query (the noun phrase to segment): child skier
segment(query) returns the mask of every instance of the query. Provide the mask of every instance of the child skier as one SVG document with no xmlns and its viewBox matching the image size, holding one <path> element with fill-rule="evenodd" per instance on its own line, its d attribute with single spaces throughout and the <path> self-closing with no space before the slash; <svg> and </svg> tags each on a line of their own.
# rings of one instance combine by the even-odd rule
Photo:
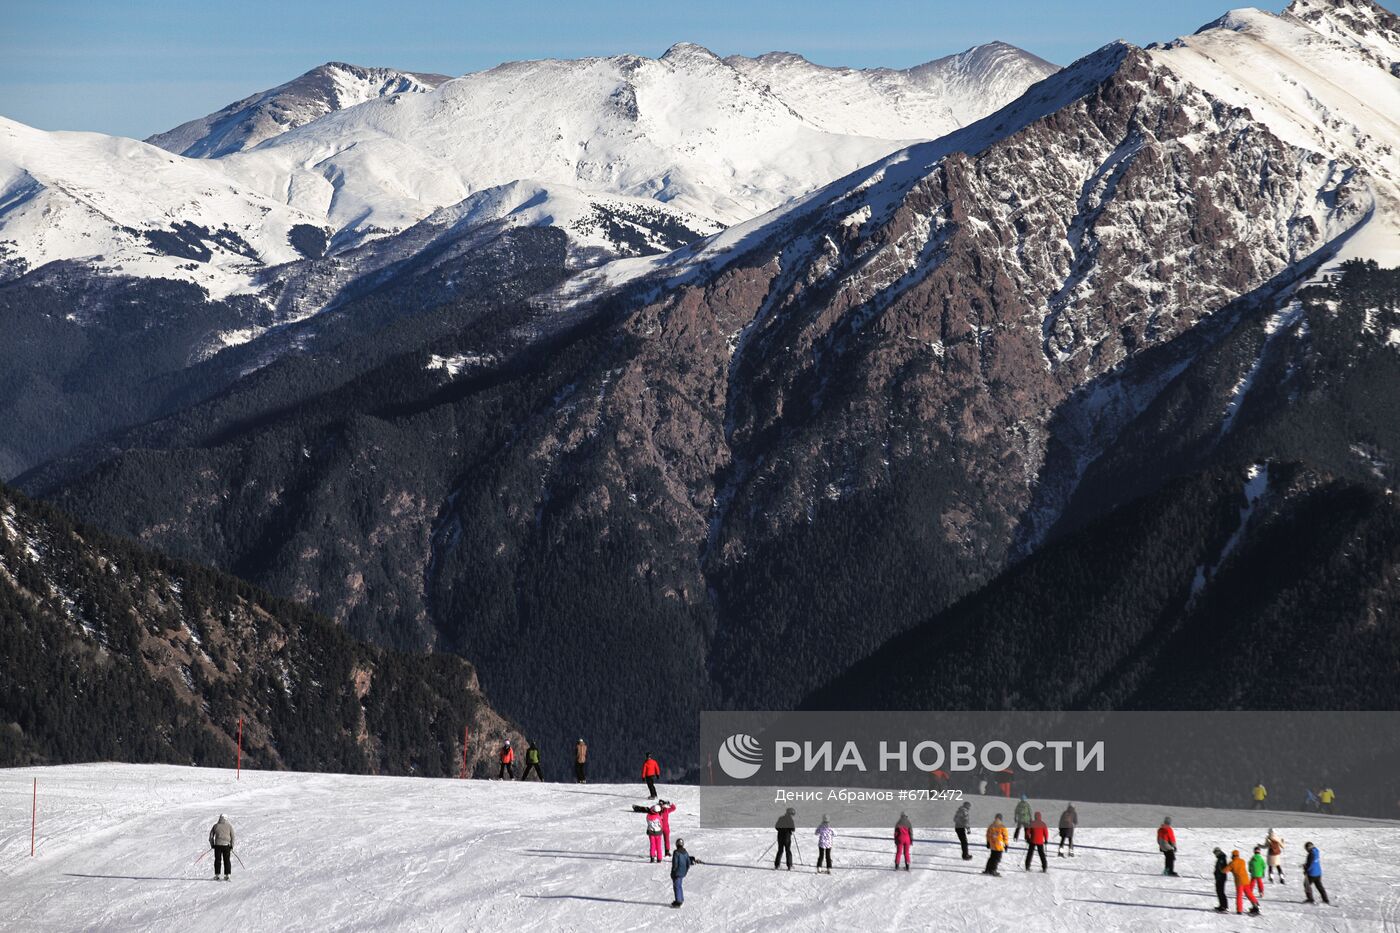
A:
<svg viewBox="0 0 1400 933">
<path fill-rule="evenodd" d="M 1243 901 L 1247 897 L 1252 905 L 1249 913 L 1254 914 L 1260 914 L 1258 901 L 1252 890 L 1249 868 L 1237 849 L 1232 854 L 1229 869 L 1236 885 L 1236 896 L 1237 914 L 1243 913 Z"/>
<path fill-rule="evenodd" d="M 670 906 L 674 908 L 680 908 L 684 902 L 683 880 L 692 865 L 703 864 L 700 860 L 690 855 L 686 849 L 683 839 L 677 838 L 674 852 L 671 857 L 672 861 L 670 874 L 673 882 L 674 899 Z"/>
<path fill-rule="evenodd" d="M 904 867 L 906 871 L 910 871 L 910 853 L 912 845 L 912 825 L 906 813 L 902 812 L 894 827 L 895 861 L 894 868 L 898 871 L 901 854 L 904 860 Z"/>
<path fill-rule="evenodd" d="M 1266 860 L 1262 852 L 1262 846 L 1256 846 L 1253 850 L 1253 854 L 1248 864 L 1250 874 L 1251 886 L 1257 895 L 1262 898 L 1264 891 L 1264 879 L 1266 872 Z"/>
<path fill-rule="evenodd" d="M 1060 816 L 1058 825 L 1059 835 L 1059 843 L 1057 856 L 1063 856 L 1066 843 L 1069 847 L 1069 856 L 1074 858 L 1074 832 L 1077 825 L 1077 811 L 1072 803 L 1068 803 L 1066 808 Z"/>
<path fill-rule="evenodd" d="M 648 842 L 649 856 L 649 863 L 659 863 L 663 861 L 662 836 L 662 826 L 661 807 L 653 804 L 646 812 L 646 834 Z"/>
<path fill-rule="evenodd" d="M 815 831 L 818 847 L 817 872 L 822 874 L 825 863 L 825 873 L 830 874 L 832 866 L 831 859 L 831 849 L 836 833 L 830 825 L 827 816 L 823 815 L 822 821 Z"/>
<path fill-rule="evenodd" d="M 510 777 L 513 780 L 515 775 L 513 764 L 514 760 L 514 752 L 510 740 L 506 740 L 502 748 L 499 756 L 500 766 L 498 773 L 498 780 L 504 778 L 508 772 Z"/>
</svg>

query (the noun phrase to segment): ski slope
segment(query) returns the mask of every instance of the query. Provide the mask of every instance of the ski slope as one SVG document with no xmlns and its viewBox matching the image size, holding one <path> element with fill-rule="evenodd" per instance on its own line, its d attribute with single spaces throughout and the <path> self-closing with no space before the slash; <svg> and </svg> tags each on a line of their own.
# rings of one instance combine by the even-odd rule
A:
<svg viewBox="0 0 1400 933">
<path fill-rule="evenodd" d="M 983 853 L 961 862 L 950 829 L 916 827 L 913 872 L 892 872 L 889 830 L 838 827 L 833 876 L 817 876 L 810 867 L 777 873 L 760 860 L 771 830 L 698 830 L 697 787 L 665 787 L 662 794 L 679 802 L 672 829 L 703 862 L 687 878 L 685 906 L 672 911 L 668 868 L 646 862 L 642 817 L 630 811 L 641 786 L 536 784 L 256 772 L 185 768 L 104 764 L 0 771 L 0 928 L 14 930 L 348 930 L 634 930 L 666 927 L 726 931 L 890 929 L 999 930 L 1238 930 L 1257 925 L 1290 930 L 1394 930 L 1400 923 L 1400 830 L 1365 830 L 1338 817 L 1338 828 L 1308 830 L 1307 837 L 1322 847 L 1331 906 L 1301 904 L 1302 832 L 1288 830 L 1286 814 L 1260 814 L 1258 826 L 1223 832 L 1179 824 L 1181 878 L 1162 878 L 1152 830 L 1094 830 L 1092 806 L 1081 805 L 1080 851 L 1076 859 L 1050 857 L 1050 873 L 1023 872 L 1015 845 L 999 879 L 980 876 Z M 1256 845 L 1271 824 L 1285 836 L 1288 885 L 1267 888 L 1261 918 L 1223 918 L 1212 912 L 1211 848 Z M 221 811 L 238 833 L 232 884 L 213 884 L 205 838 Z M 811 866 L 817 813 L 799 812 L 798 846 Z M 39 778 L 38 853 L 29 858 L 31 779 Z M 998 804 L 974 798 L 974 823 L 984 825 Z"/>
</svg>

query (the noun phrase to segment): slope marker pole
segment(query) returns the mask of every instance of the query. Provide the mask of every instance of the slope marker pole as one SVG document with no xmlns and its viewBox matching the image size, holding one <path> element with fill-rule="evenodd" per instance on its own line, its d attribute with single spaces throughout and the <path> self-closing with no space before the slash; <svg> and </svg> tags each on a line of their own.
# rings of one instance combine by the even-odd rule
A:
<svg viewBox="0 0 1400 933">
<path fill-rule="evenodd" d="M 238 732 L 237 745 L 238 749 L 236 763 L 236 780 L 241 780 L 241 742 L 243 727 L 243 717 L 240 716 L 238 724 Z"/>
<path fill-rule="evenodd" d="M 33 782 L 33 793 L 31 827 L 31 857 L 35 857 L 35 844 L 37 820 L 37 776 Z"/>
</svg>

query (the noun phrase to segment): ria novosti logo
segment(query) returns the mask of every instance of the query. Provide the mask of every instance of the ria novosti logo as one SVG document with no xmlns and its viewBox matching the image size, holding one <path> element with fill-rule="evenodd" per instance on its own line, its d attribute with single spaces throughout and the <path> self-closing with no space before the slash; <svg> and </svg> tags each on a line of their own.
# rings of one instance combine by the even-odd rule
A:
<svg viewBox="0 0 1400 933">
<path fill-rule="evenodd" d="M 722 743 L 718 755 L 720 765 L 723 772 L 732 779 L 743 780 L 753 777 L 761 768 L 763 755 L 761 746 L 757 739 L 745 733 L 738 733 L 730 736 Z"/>
</svg>

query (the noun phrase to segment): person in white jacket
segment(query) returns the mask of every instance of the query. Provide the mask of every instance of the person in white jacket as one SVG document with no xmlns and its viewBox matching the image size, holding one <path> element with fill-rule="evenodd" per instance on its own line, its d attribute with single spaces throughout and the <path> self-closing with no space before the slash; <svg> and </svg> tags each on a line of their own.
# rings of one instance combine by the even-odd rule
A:
<svg viewBox="0 0 1400 933">
<path fill-rule="evenodd" d="M 230 881 L 231 865 L 231 855 L 235 840 L 234 829 L 223 814 L 220 814 L 217 821 L 211 828 L 209 834 L 209 844 L 214 852 L 214 870 L 215 880 Z"/>
<path fill-rule="evenodd" d="M 830 874 L 832 866 L 831 859 L 832 845 L 837 832 L 830 826 L 828 818 L 824 815 L 821 822 L 815 830 L 818 846 L 817 872 L 822 874 L 825 863 L 825 873 Z"/>
<path fill-rule="evenodd" d="M 1273 882 L 1275 870 L 1278 875 L 1278 880 L 1280 884 L 1286 883 L 1284 879 L 1281 860 L 1284 847 L 1284 840 L 1275 829 L 1270 829 L 1264 843 L 1264 848 L 1267 855 L 1268 875 L 1268 881 Z"/>
</svg>

